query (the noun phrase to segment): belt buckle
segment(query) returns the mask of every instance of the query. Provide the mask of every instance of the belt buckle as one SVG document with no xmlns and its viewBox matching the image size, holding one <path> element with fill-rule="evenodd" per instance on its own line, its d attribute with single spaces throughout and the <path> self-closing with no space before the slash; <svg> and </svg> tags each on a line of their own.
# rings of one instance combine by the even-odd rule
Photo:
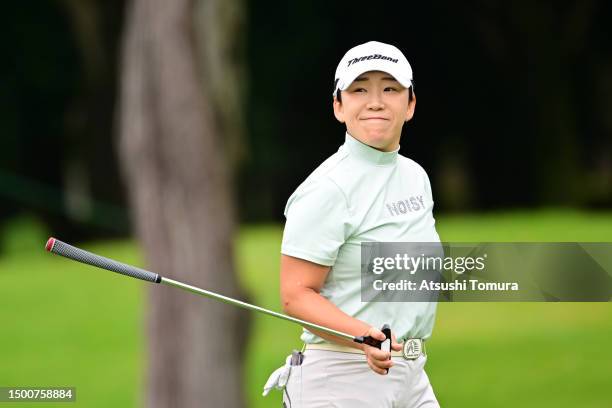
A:
<svg viewBox="0 0 612 408">
<path fill-rule="evenodd" d="M 405 340 L 403 347 L 403 357 L 407 360 L 413 360 L 418 358 L 422 353 L 422 340 L 417 338 L 409 338 Z"/>
</svg>

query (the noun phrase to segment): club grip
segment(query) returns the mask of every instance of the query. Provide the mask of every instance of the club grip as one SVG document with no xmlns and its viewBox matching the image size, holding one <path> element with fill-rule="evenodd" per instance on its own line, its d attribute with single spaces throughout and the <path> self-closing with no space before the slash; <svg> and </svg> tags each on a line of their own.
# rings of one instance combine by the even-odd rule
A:
<svg viewBox="0 0 612 408">
<path fill-rule="evenodd" d="M 46 245 L 46 250 L 55 254 L 80 262 L 128 276 L 146 281 L 157 283 L 161 282 L 161 276 L 155 273 L 129 265 L 98 255 L 92 253 L 68 244 L 54 238 L 49 238 Z"/>
<path fill-rule="evenodd" d="M 390 345 L 391 337 L 391 330 L 389 325 L 385 324 L 380 330 L 385 334 L 386 340 L 382 341 L 376 339 L 370 336 L 359 336 L 354 338 L 354 341 L 361 344 L 367 344 L 367 345 L 381 349 Z M 385 351 L 391 351 L 390 350 L 383 350 Z"/>
<path fill-rule="evenodd" d="M 364 344 L 381 349 L 382 351 L 391 352 L 391 343 L 392 339 L 390 326 L 388 324 L 384 324 L 381 330 L 385 336 L 385 340 L 381 341 L 374 338 L 370 336 L 359 336 L 354 338 L 354 341 L 358 343 Z M 385 369 L 388 374 L 389 369 Z"/>
</svg>

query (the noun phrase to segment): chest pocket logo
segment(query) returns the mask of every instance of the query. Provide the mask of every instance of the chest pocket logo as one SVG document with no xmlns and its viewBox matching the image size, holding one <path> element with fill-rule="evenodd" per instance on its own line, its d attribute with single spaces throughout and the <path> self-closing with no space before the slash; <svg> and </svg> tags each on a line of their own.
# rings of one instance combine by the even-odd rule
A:
<svg viewBox="0 0 612 408">
<path fill-rule="evenodd" d="M 422 195 L 418 196 L 412 196 L 406 199 L 393 202 L 384 203 L 389 212 L 391 216 L 397 216 L 411 212 L 421 211 L 425 209 L 424 199 Z"/>
</svg>

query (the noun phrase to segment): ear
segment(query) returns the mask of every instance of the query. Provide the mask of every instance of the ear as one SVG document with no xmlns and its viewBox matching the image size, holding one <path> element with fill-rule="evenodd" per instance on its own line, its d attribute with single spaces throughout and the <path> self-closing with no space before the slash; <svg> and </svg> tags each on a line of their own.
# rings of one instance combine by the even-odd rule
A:
<svg viewBox="0 0 612 408">
<path fill-rule="evenodd" d="M 338 101 L 336 97 L 334 95 L 333 100 L 333 107 L 334 115 L 336 118 L 340 123 L 344 123 L 345 122 L 344 117 L 343 107 L 342 103 Z"/>
<path fill-rule="evenodd" d="M 409 103 L 408 106 L 405 119 L 405 123 L 411 120 L 413 116 L 415 111 L 416 101 L 416 95 L 413 91 L 412 99 Z"/>
</svg>

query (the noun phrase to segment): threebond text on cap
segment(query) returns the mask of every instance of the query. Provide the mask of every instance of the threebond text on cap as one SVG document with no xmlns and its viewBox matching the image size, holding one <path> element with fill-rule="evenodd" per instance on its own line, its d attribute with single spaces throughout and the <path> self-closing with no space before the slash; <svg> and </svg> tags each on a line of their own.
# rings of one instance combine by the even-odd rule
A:
<svg viewBox="0 0 612 408">
<path fill-rule="evenodd" d="M 402 52 L 395 46 L 375 41 L 371 41 L 366 43 L 358 45 L 350 49 L 343 57 L 338 65 L 335 73 L 335 77 L 333 95 L 339 90 L 346 90 L 357 77 L 366 72 L 373 71 L 380 71 L 388 73 L 392 76 L 404 87 L 409 88 L 413 85 L 413 75 L 411 66 Z"/>
</svg>

